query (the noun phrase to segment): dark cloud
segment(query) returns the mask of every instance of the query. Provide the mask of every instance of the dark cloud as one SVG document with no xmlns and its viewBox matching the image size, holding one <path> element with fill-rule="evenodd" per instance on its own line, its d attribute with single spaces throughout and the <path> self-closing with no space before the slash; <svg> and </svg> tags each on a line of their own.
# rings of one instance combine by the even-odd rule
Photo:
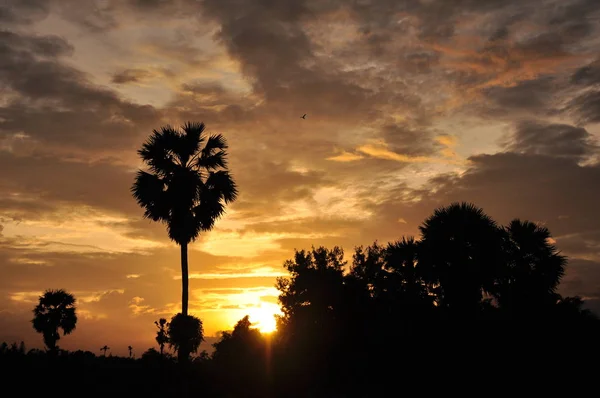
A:
<svg viewBox="0 0 600 398">
<path fill-rule="evenodd" d="M 587 304 L 597 307 L 600 300 L 600 262 L 581 259 L 572 259 L 569 263 L 568 268 L 569 272 L 565 276 L 560 287 L 563 294 L 573 296 L 578 295 L 587 300 L 594 301 Z"/>
<path fill-rule="evenodd" d="M 58 57 L 68 55 L 72 50 L 72 46 L 63 39 L 55 36 L 28 36 L 11 32 L 0 32 L 0 82 L 15 93 L 7 103 L 0 106 L 0 134 L 5 136 L 20 133 L 42 143 L 46 147 L 62 150 L 84 149 L 89 151 L 110 148 L 121 148 L 136 145 L 141 141 L 140 130 L 150 131 L 158 123 L 159 114 L 152 106 L 135 104 L 120 98 L 115 92 L 93 85 L 84 73 L 60 61 Z"/>
<path fill-rule="evenodd" d="M 558 87 L 559 83 L 554 76 L 544 76 L 536 79 L 528 80 L 523 81 L 511 86 L 493 86 L 482 90 L 483 96 L 487 101 L 482 104 L 475 104 L 475 106 L 480 113 L 487 114 L 491 117 L 512 119 L 518 116 L 525 116 L 531 114 L 531 112 L 542 113 L 549 116 L 558 113 L 556 102 L 558 98 Z"/>
<path fill-rule="evenodd" d="M 512 141 L 508 147 L 511 152 L 558 157 L 564 157 L 580 159 L 589 154 L 597 148 L 591 141 L 591 136 L 584 128 L 561 124 L 548 124 L 531 121 L 526 121 L 518 124 L 515 132 L 512 137 Z"/>
<path fill-rule="evenodd" d="M 0 5 L 0 23 L 5 26 L 11 24 L 28 24 L 45 18 L 49 12 L 49 0 L 4 0 Z"/>
<path fill-rule="evenodd" d="M 33 219 L 39 216 L 41 211 L 48 210 L 53 210 L 65 205 L 70 206 L 76 205 L 89 206 L 109 212 L 117 212 L 123 214 L 142 214 L 132 197 L 129 190 L 134 178 L 133 170 L 106 162 L 85 163 L 71 162 L 50 157 L 25 157 L 4 153 L 0 158 L 0 186 L 2 191 L 9 195 L 0 197 L 8 207 L 3 208 L 4 213 L 13 211 L 18 218 Z"/>
<path fill-rule="evenodd" d="M 363 236 L 372 236 L 384 241 L 396 238 L 403 234 L 418 234 L 416 227 L 438 207 L 457 201 L 473 202 L 504 226 L 515 217 L 541 223 L 548 227 L 556 240 L 559 249 L 571 259 L 564 284 L 561 288 L 565 294 L 598 297 L 598 273 L 600 269 L 600 238 L 597 221 L 600 217 L 597 199 L 600 195 L 600 167 L 599 163 L 584 165 L 578 164 L 582 156 L 593 152 L 596 148 L 590 145 L 589 135 L 584 129 L 566 125 L 529 122 L 518 124 L 508 148 L 510 152 L 472 156 L 470 168 L 462 175 L 442 175 L 431 180 L 424 189 L 412 190 L 404 188 L 389 192 L 387 200 L 372 204 L 375 216 L 362 226 Z M 412 203 L 406 199 L 411 196 L 419 199 Z M 397 223 L 401 217 L 406 223 Z"/>
<path fill-rule="evenodd" d="M 391 151 L 413 156 L 420 155 L 427 155 L 432 153 L 435 149 L 431 143 L 433 135 L 431 131 L 419 125 L 413 126 L 408 123 L 400 123 L 396 124 L 389 124 L 382 127 L 380 131 L 381 136 L 388 145 Z"/>
<path fill-rule="evenodd" d="M 597 60 L 576 70 L 571 77 L 571 81 L 576 84 L 581 85 L 592 85 L 600 83 L 600 60 Z"/>
<path fill-rule="evenodd" d="M 116 84 L 136 83 L 151 77 L 154 75 L 147 70 L 141 69 L 126 69 L 119 72 L 117 72 L 112 76 L 111 81 Z"/>
<path fill-rule="evenodd" d="M 270 215 L 276 216 L 283 210 L 283 206 L 290 201 L 306 199 L 311 200 L 315 190 L 322 186 L 334 185 L 334 181 L 323 172 L 310 170 L 305 172 L 293 170 L 289 162 L 263 162 L 252 162 L 252 173 L 239 173 L 237 179 L 241 195 L 233 207 L 238 211 L 243 212 L 250 217 L 254 214 L 263 214 L 262 210 L 268 208 Z"/>
<path fill-rule="evenodd" d="M 249 272 L 251 264 L 278 265 L 298 247 L 342 245 L 349 254 L 354 245 L 385 242 L 418 232 L 417 226 L 437 207 L 459 200 L 474 202 L 503 224 L 516 217 L 545 223 L 571 261 L 561 292 L 586 296 L 592 305 L 600 304 L 598 210 L 600 166 L 580 161 L 597 153 L 588 123 L 600 122 L 597 86 L 600 80 L 595 39 L 600 2 L 593 0 L 540 0 L 527 2 L 513 0 L 347 1 L 205 0 L 51 1 L 3 1 L 0 10 L 0 31 L 0 84 L 6 94 L 0 106 L 0 204 L 6 236 L 13 219 L 54 224 L 59 216 L 73 222 L 65 209 L 86 206 L 92 211 L 122 215 L 130 221 L 107 221 L 101 225 L 128 237 L 167 242 L 164 226 L 142 219 L 142 212 L 129 195 L 136 149 L 153 127 L 188 120 L 205 120 L 212 132 L 223 132 L 230 142 L 230 166 L 240 188 L 240 197 L 232 206 L 228 232 L 281 238 L 259 256 L 243 258 L 215 256 L 190 250 L 190 269 L 195 273 L 227 272 L 231 279 L 191 279 L 192 289 L 273 286 L 273 277 L 238 278 L 235 272 Z M 14 237 L 0 236 L 0 308 L 17 308 L 7 297 L 14 292 L 40 291 L 52 284 L 99 294 L 99 299 L 88 304 L 89 311 L 108 315 L 108 319 L 86 319 L 81 330 L 115 330 L 125 336 L 148 336 L 134 345 L 152 343 L 153 322 L 157 311 L 179 301 L 179 263 L 177 247 L 151 251 L 151 255 L 117 253 L 34 238 Z M 120 67 L 112 77 L 114 84 L 149 83 L 156 77 L 167 77 L 178 85 L 162 109 L 129 101 L 77 68 L 78 54 L 72 43 L 98 40 L 121 54 Z M 462 175 L 425 169 L 431 179 L 419 189 L 410 184 L 418 165 L 368 157 L 351 163 L 326 160 L 341 149 L 353 153 L 371 138 L 380 138 L 397 154 L 429 157 L 442 148 L 434 139 L 442 134 L 457 135 L 464 156 L 471 156 L 469 168 Z M 482 155 L 443 119 L 467 115 L 485 126 L 511 122 L 516 127 L 500 153 Z M 78 30 L 72 42 L 60 37 L 28 34 L 26 24 L 41 20 L 50 12 L 64 21 Z M 339 198 L 319 202 L 317 195 L 324 188 L 339 189 L 357 202 L 336 214 Z M 193 307 L 228 305 L 215 299 L 199 299 Z M 1 326 L 18 329 L 16 318 L 1 317 Z M 82 331 L 81 340 L 103 345 L 99 337 Z M 130 304 L 137 303 L 140 314 L 133 323 Z M 131 29 L 137 32 L 122 43 L 118 39 Z M 172 75 L 155 65 L 174 65 Z M 213 31 L 217 43 L 203 46 Z M 299 213 L 291 203 L 297 201 L 306 207 Z M 545 120 L 559 115 L 562 125 Z M 231 63 L 223 57 L 222 48 L 234 59 Z M 143 53 L 144 63 L 129 56 Z M 224 78 L 212 77 L 215 70 L 223 72 Z M 30 331 L 28 318 L 18 315 Z M 169 29 L 155 29 L 167 21 Z"/>
<path fill-rule="evenodd" d="M 111 1 L 107 2 L 87 1 L 60 0 L 53 3 L 54 7 L 56 7 L 56 11 L 69 20 L 94 33 L 102 33 L 117 28 L 120 24 L 117 16 L 118 7 L 117 3 Z"/>
<path fill-rule="evenodd" d="M 400 56 L 398 61 L 398 65 L 401 70 L 408 73 L 421 74 L 425 74 L 429 73 L 439 64 L 441 56 L 439 52 L 424 49 L 405 53 Z"/>
<path fill-rule="evenodd" d="M 291 102 L 302 108 L 302 113 L 307 113 L 335 118 L 353 118 L 359 111 L 364 114 L 367 108 L 377 95 L 372 89 L 361 86 L 358 82 L 359 75 L 351 72 L 335 74 L 324 68 L 315 57 L 316 48 L 302 27 L 303 20 L 313 18 L 305 2 L 277 2 L 271 1 L 235 3 L 235 7 L 228 1 L 205 1 L 203 5 L 207 15 L 217 20 L 221 26 L 218 37 L 232 56 L 241 62 L 244 73 L 253 79 L 254 90 L 263 96 L 268 103 L 279 104 L 284 100 L 287 104 L 286 111 L 289 112 Z"/>
<path fill-rule="evenodd" d="M 576 97 L 569 103 L 567 109 L 574 113 L 576 118 L 579 122 L 584 124 L 600 122 L 600 91 L 593 90 Z"/>
</svg>

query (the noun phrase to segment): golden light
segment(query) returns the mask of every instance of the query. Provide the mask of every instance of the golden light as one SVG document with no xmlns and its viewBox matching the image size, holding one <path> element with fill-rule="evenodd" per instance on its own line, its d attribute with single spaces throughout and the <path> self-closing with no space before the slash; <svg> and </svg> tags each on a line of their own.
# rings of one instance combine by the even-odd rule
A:
<svg viewBox="0 0 600 398">
<path fill-rule="evenodd" d="M 261 302 L 259 306 L 252 308 L 249 313 L 250 321 L 252 322 L 253 326 L 260 330 L 261 333 L 273 333 L 276 329 L 276 322 L 275 315 L 281 313 L 280 309 L 277 305 L 270 303 Z"/>
</svg>

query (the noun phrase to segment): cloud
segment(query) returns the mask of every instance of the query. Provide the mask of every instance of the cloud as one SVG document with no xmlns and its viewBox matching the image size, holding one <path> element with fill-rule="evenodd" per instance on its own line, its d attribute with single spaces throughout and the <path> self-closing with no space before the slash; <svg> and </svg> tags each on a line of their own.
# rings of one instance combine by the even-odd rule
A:
<svg viewBox="0 0 600 398">
<path fill-rule="evenodd" d="M 0 23 L 7 24 L 13 24 L 17 25 L 24 24 L 29 24 L 44 18 L 49 14 L 48 0 L 5 0 L 0 6 Z"/>
<path fill-rule="evenodd" d="M 115 73 L 112 77 L 111 81 L 116 84 L 138 83 L 154 76 L 150 71 L 142 69 L 137 69 L 126 69 Z"/>
<path fill-rule="evenodd" d="M 571 82 L 580 85 L 585 86 L 600 83 L 600 60 L 595 60 L 595 61 L 584 66 L 576 70 L 571 77 Z"/>
<path fill-rule="evenodd" d="M 149 126 L 156 125 L 159 120 L 159 113 L 150 105 L 138 105 L 122 99 L 114 92 L 93 84 L 85 74 L 59 59 L 72 53 L 73 47 L 64 39 L 54 36 L 34 36 L 5 31 L 0 33 L 0 81 L 11 94 L 0 106 L 0 130 L 3 136 L 14 134 L 25 134 L 29 140 L 29 151 L 66 153 L 73 156 L 84 150 L 92 152 L 108 149 L 122 149 L 136 145 L 141 141 L 140 131 L 151 131 Z"/>
<path fill-rule="evenodd" d="M 247 308 L 275 302 L 276 292 L 258 292 L 284 271 L 280 264 L 299 247 L 342 245 L 350 254 L 353 246 L 418 234 L 418 225 L 437 207 L 458 200 L 471 200 L 503 224 L 516 216 L 545 223 L 571 261 L 562 292 L 583 295 L 598 305 L 597 270 L 600 265 L 597 206 L 599 171 L 597 161 L 598 24 L 600 2 L 589 0 L 535 0 L 368 2 L 183 0 L 169 1 L 11 0 L 0 5 L 0 152 L 0 222 L 3 226 L 0 247 L 0 337 L 22 335 L 42 343 L 30 326 L 31 303 L 10 300 L 11 295 L 59 286 L 78 292 L 113 292 L 83 304 L 80 329 L 64 343 L 67 347 L 114 345 L 154 346 L 154 319 L 180 310 L 179 250 L 167 239 L 164 226 L 145 219 L 128 191 L 139 163 L 136 151 L 153 128 L 193 120 L 205 121 L 211 133 L 224 133 L 230 145 L 230 166 L 241 195 L 215 227 L 190 246 L 191 308 L 201 316 L 209 333 L 234 324 Z"/>
<path fill-rule="evenodd" d="M 190 279 L 229 279 L 250 278 L 254 278 L 277 277 L 286 275 L 283 271 L 275 270 L 269 267 L 263 267 L 261 268 L 250 268 L 246 272 L 230 273 L 232 272 L 224 273 L 191 273 L 189 276 Z M 181 276 L 175 276 L 174 279 L 181 279 Z"/>
<path fill-rule="evenodd" d="M 600 122 L 600 91 L 589 91 L 579 96 L 578 96 L 571 101 L 568 107 L 575 115 L 579 123 L 596 123 Z"/>
<path fill-rule="evenodd" d="M 432 159 L 424 156 L 417 156 L 413 157 L 402 154 L 396 153 L 387 149 L 386 145 L 366 144 L 357 148 L 358 151 L 373 157 L 381 159 L 390 160 L 401 162 L 428 162 Z"/>
<path fill-rule="evenodd" d="M 345 151 L 340 151 L 342 152 L 337 155 L 326 158 L 328 160 L 340 162 L 350 162 L 362 159 L 364 158 L 362 155 L 349 152 Z"/>
<path fill-rule="evenodd" d="M 508 148 L 511 152 L 558 157 L 566 157 L 580 159 L 598 149 L 596 145 L 592 142 L 592 137 L 584 128 L 561 124 L 549 124 L 532 121 L 524 121 L 519 123 L 516 129 Z"/>
</svg>

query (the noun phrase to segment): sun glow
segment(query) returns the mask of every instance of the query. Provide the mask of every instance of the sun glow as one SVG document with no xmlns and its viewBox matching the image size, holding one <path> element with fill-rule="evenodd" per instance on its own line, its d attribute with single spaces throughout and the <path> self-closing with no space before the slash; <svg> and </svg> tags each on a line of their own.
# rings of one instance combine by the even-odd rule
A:
<svg viewBox="0 0 600 398">
<path fill-rule="evenodd" d="M 262 302 L 260 305 L 252 309 L 249 313 L 250 321 L 252 322 L 253 326 L 260 330 L 261 333 L 271 333 L 276 331 L 276 323 L 275 314 L 281 314 L 280 308 L 274 304 Z"/>
</svg>

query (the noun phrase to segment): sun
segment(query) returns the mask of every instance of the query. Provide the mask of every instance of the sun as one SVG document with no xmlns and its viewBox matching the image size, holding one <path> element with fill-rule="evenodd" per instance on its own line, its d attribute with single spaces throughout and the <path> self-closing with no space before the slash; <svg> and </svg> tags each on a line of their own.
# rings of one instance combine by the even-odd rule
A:
<svg viewBox="0 0 600 398">
<path fill-rule="evenodd" d="M 249 318 L 255 328 L 256 327 L 262 333 L 273 333 L 276 329 L 276 322 L 275 315 L 281 313 L 280 309 L 276 304 L 266 303 L 262 302 L 259 306 L 252 308 L 249 314 Z"/>
</svg>

